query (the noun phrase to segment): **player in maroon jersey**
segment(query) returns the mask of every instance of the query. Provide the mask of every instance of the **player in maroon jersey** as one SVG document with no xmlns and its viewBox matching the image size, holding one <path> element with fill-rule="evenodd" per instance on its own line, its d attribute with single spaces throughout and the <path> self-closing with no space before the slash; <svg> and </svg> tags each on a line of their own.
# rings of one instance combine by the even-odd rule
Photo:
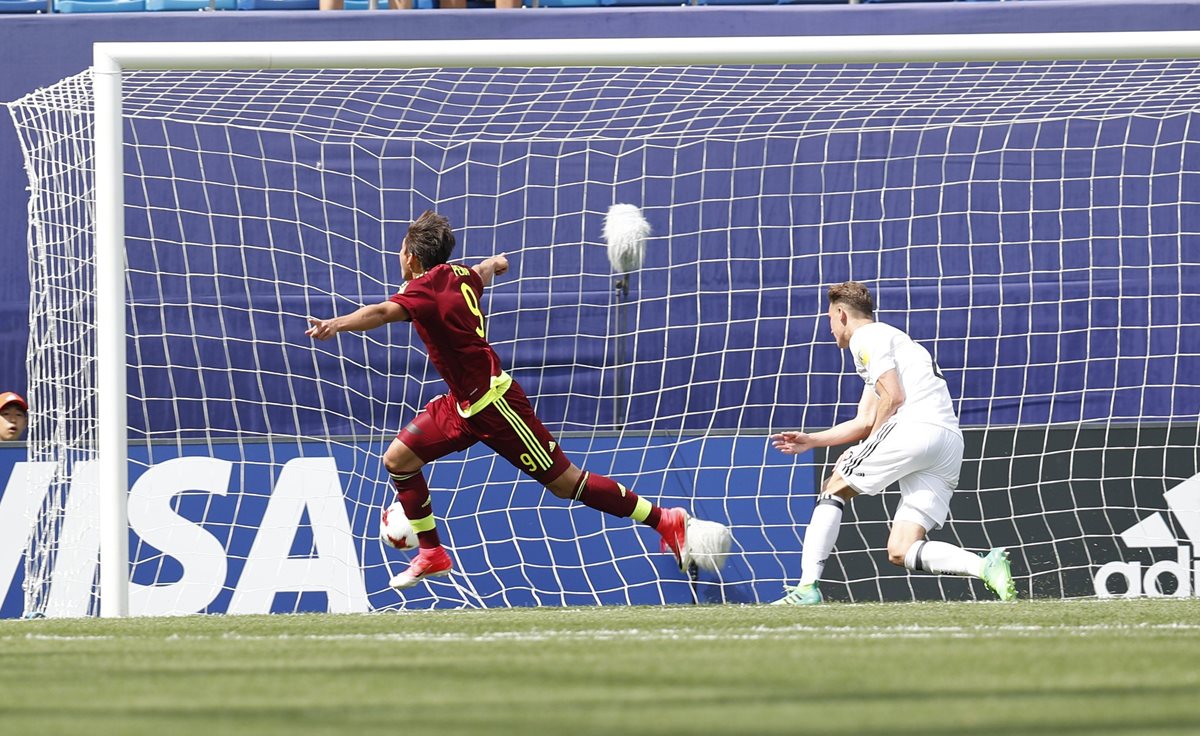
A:
<svg viewBox="0 0 1200 736">
<path fill-rule="evenodd" d="M 504 371 L 497 355 L 487 340 L 480 297 L 493 278 L 509 270 L 505 255 L 493 256 L 471 267 L 447 263 L 456 243 L 447 219 L 427 210 L 410 226 L 399 253 L 404 285 L 390 299 L 329 320 L 309 319 L 308 336 L 325 341 L 339 332 L 368 330 L 390 322 L 411 321 L 426 346 L 431 361 L 448 386 L 450 392 L 429 402 L 423 411 L 400 431 L 383 456 L 397 496 L 419 539 L 419 551 L 407 570 L 393 577 L 390 585 L 398 590 L 409 588 L 426 578 L 448 575 L 453 565 L 438 536 L 428 488 L 421 469 L 427 463 L 481 441 L 560 498 L 576 500 L 601 511 L 645 523 L 661 533 L 663 550 L 671 549 L 683 571 L 690 565 L 686 511 L 681 508 L 663 509 L 607 477 L 584 471 L 571 462 L 534 412 L 521 386 Z"/>
</svg>

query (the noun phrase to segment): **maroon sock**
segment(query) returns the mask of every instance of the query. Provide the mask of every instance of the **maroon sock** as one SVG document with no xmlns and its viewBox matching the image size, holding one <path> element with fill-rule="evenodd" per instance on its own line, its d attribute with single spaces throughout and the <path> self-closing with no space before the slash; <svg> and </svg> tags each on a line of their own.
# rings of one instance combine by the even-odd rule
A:
<svg viewBox="0 0 1200 736">
<path fill-rule="evenodd" d="M 412 473 L 391 474 L 391 481 L 397 493 L 397 500 L 402 504 L 405 514 L 418 530 L 417 535 L 420 549 L 436 548 L 441 544 L 436 527 L 433 524 L 430 494 L 426 481 L 420 470 Z M 418 528 L 423 526 L 419 521 L 429 519 L 427 530 L 422 531 Z"/>
<path fill-rule="evenodd" d="M 655 529 L 657 529 L 660 521 L 662 508 L 657 505 L 653 505 L 649 513 L 643 523 L 650 526 Z"/>
<path fill-rule="evenodd" d="M 594 509 L 622 518 L 627 518 L 633 516 L 640 497 L 635 493 L 607 477 L 584 471 L 574 494 L 575 499 Z M 660 510 L 658 506 L 651 504 L 648 515 L 639 521 L 656 528 L 660 517 Z"/>
</svg>

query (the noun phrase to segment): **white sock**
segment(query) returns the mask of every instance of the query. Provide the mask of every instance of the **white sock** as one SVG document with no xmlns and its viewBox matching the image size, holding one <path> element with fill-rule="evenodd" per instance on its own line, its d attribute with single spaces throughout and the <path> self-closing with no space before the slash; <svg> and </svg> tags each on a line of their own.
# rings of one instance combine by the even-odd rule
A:
<svg viewBox="0 0 1200 736">
<path fill-rule="evenodd" d="M 938 541 L 920 540 L 911 545 L 905 556 L 905 567 L 911 570 L 930 572 L 936 574 L 950 574 L 980 577 L 983 565 L 983 558 L 975 554 L 954 545 Z"/>
<path fill-rule="evenodd" d="M 836 541 L 843 514 L 844 502 L 840 497 L 821 497 L 815 507 L 804 537 L 802 552 L 800 584 L 816 583 L 820 578 L 827 559 L 831 553 Z"/>
</svg>

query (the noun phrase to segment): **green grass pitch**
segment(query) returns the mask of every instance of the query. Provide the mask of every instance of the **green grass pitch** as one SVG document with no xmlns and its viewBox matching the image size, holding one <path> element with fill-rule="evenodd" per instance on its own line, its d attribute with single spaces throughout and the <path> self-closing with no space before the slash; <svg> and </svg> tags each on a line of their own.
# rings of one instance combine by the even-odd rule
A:
<svg viewBox="0 0 1200 736">
<path fill-rule="evenodd" d="M 806 609 L 753 606 L 563 608 L 407 612 L 374 614 L 0 622 L 0 734 L 289 734 L 796 734 L 1200 734 L 1200 599 L 1160 600 L 988 603 L 832 604 Z"/>
</svg>

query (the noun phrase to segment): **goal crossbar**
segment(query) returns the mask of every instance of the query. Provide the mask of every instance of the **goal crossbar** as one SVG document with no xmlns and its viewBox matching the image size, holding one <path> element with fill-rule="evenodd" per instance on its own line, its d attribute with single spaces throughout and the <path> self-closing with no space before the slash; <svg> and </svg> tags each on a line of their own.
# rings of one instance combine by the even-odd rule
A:
<svg viewBox="0 0 1200 736">
<path fill-rule="evenodd" d="M 527 67 L 638 65 L 865 63 L 967 61 L 1030 61 L 1188 57 L 1200 54 L 1200 31 L 978 34 L 958 35 L 941 34 L 777 37 L 568 39 L 498 39 L 390 41 L 132 43 L 99 43 L 94 46 L 95 70 L 100 73 L 128 70 L 187 69 L 391 68 L 504 66 Z"/>
</svg>

